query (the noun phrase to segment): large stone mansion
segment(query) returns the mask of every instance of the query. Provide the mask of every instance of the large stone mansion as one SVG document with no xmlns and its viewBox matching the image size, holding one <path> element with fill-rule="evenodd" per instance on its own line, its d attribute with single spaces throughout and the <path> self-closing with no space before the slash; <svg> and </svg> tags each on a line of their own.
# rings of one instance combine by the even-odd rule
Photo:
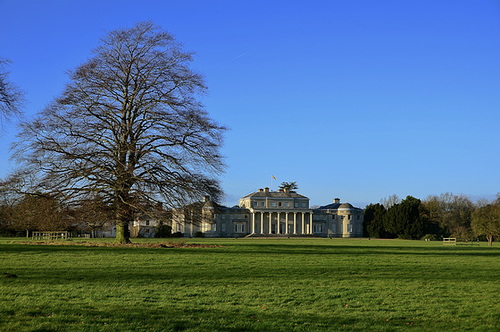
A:
<svg viewBox="0 0 500 332">
<path fill-rule="evenodd" d="M 239 201 L 239 205 L 231 208 L 222 206 L 212 201 L 206 196 L 202 202 L 195 203 L 173 211 L 172 220 L 172 232 L 181 232 L 184 236 L 189 237 L 202 235 L 208 237 L 276 236 L 303 236 L 338 237 L 361 237 L 363 233 L 363 210 L 355 207 L 348 203 L 340 203 L 340 199 L 335 198 L 332 203 L 315 209 L 309 208 L 309 198 L 289 190 L 270 191 L 268 187 L 242 197 Z"/>
</svg>

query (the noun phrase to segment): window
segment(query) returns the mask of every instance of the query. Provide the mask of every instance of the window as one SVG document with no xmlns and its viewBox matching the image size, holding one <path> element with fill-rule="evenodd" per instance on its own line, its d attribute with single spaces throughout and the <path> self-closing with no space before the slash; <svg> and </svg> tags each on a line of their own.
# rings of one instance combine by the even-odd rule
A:
<svg viewBox="0 0 500 332">
<path fill-rule="evenodd" d="M 238 233 L 244 233 L 245 231 L 245 225 L 243 224 L 235 224 L 235 232 Z"/>
<path fill-rule="evenodd" d="M 334 220 L 336 219 L 336 215 L 333 215 L 331 216 L 333 221 Z"/>
<path fill-rule="evenodd" d="M 286 202 L 285 205 L 287 207 L 289 207 L 289 202 Z"/>
<path fill-rule="evenodd" d="M 279 202 L 278 205 L 280 208 L 282 206 L 282 202 Z"/>
<path fill-rule="evenodd" d="M 254 202 L 254 207 L 257 207 L 258 206 L 258 202 Z"/>
<path fill-rule="evenodd" d="M 299 207 L 299 203 L 295 202 L 294 205 L 295 208 L 298 208 Z"/>
<path fill-rule="evenodd" d="M 306 208 L 306 203 L 302 203 L 302 207 L 305 208 Z"/>
<path fill-rule="evenodd" d="M 265 205 L 265 203 L 263 202 L 261 202 L 261 207 L 264 207 Z"/>
<path fill-rule="evenodd" d="M 347 226 L 347 232 L 351 233 L 353 231 L 352 226 L 353 225 L 349 224 Z"/>
<path fill-rule="evenodd" d="M 226 225 L 224 222 L 222 225 L 222 232 L 226 232 Z"/>
<path fill-rule="evenodd" d="M 352 215 L 348 215 L 348 220 L 351 220 Z"/>
<path fill-rule="evenodd" d="M 317 224 L 313 225 L 314 227 L 313 226 L 314 233 L 322 233 L 323 231 L 323 225 L 321 224 Z"/>
<path fill-rule="evenodd" d="M 357 215 L 357 220 L 360 220 L 360 215 Z"/>
<path fill-rule="evenodd" d="M 275 207 L 276 205 L 276 203 L 274 202 L 272 202 L 272 207 Z"/>
<path fill-rule="evenodd" d="M 146 220 L 145 223 L 146 226 L 149 226 L 150 225 L 150 221 L 148 220 Z"/>
<path fill-rule="evenodd" d="M 332 232 L 334 233 L 338 232 L 336 230 L 336 226 L 338 225 L 334 224 L 332 226 Z"/>
</svg>

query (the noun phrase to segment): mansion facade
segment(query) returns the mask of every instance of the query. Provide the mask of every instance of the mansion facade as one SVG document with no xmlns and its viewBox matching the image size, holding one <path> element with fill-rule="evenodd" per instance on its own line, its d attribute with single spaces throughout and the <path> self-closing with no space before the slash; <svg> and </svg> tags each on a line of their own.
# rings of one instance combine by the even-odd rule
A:
<svg viewBox="0 0 500 332">
<path fill-rule="evenodd" d="M 309 198 L 287 189 L 275 191 L 264 188 L 243 197 L 239 201 L 239 205 L 231 208 L 222 206 L 212 201 L 205 195 L 203 202 L 194 203 L 182 208 L 174 210 L 172 216 L 172 233 L 180 232 L 187 237 L 199 236 L 212 237 L 277 236 L 309 236 L 332 237 L 361 237 L 363 233 L 363 210 L 355 207 L 348 203 L 340 203 L 340 198 L 335 198 L 333 203 L 313 209 L 309 207 Z"/>
</svg>

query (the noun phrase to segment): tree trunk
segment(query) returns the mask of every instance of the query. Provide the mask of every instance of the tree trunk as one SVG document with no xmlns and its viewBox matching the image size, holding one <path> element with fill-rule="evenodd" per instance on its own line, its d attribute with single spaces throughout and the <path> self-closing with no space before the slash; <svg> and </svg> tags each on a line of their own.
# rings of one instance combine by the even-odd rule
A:
<svg viewBox="0 0 500 332">
<path fill-rule="evenodd" d="M 117 219 L 116 226 L 116 242 L 124 244 L 129 243 L 131 243 L 130 239 L 130 235 L 128 221 L 118 220 Z"/>
<path fill-rule="evenodd" d="M 488 244 L 491 248 L 493 240 L 493 236 L 492 235 L 488 235 L 486 236 L 488 241 Z"/>
</svg>

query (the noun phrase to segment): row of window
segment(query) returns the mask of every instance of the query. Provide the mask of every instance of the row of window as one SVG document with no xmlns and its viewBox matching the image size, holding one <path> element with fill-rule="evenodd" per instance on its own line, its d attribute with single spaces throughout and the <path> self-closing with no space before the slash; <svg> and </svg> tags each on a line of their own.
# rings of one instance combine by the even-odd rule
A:
<svg viewBox="0 0 500 332">
<path fill-rule="evenodd" d="M 278 206 L 279 207 L 285 206 L 286 207 L 290 207 L 290 203 L 288 202 L 271 202 L 271 206 L 274 207 Z M 295 201 L 294 206 L 295 208 L 299 208 L 299 203 Z M 307 203 L 303 202 L 302 204 L 302 208 L 307 208 Z M 259 202 L 254 202 L 254 207 L 258 207 L 259 206 Z M 260 206 L 263 207 L 265 207 L 265 202 L 260 202 Z"/>
<path fill-rule="evenodd" d="M 202 226 L 202 231 L 205 232 L 211 231 L 214 232 L 217 230 L 216 225 L 214 222 L 213 224 L 207 223 L 203 223 Z M 225 231 L 225 225 L 223 225 L 223 231 Z"/>
<path fill-rule="evenodd" d="M 202 230 L 205 232 L 212 231 L 210 232 L 215 232 L 216 230 L 216 224 L 214 223 L 215 224 L 204 223 L 202 226 Z M 245 233 L 245 224 L 241 223 L 237 223 L 235 224 L 234 225 L 234 232 L 237 233 Z M 322 233 L 324 225 L 322 224 L 314 224 L 313 227 L 313 232 L 316 233 Z M 347 232 L 351 233 L 359 228 L 354 225 L 348 223 L 347 228 Z M 331 225 L 332 227 L 332 232 L 336 233 L 336 225 Z M 226 230 L 226 226 L 224 223 L 222 226 L 222 231 L 225 232 Z M 289 232 L 293 232 L 291 226 L 293 225 L 289 225 Z"/>
<path fill-rule="evenodd" d="M 216 224 L 214 222 L 213 224 L 207 223 L 203 223 L 202 226 L 202 231 L 205 232 L 216 232 L 217 230 Z M 238 223 L 234 225 L 234 232 L 237 233 L 244 233 L 245 231 L 245 224 L 241 223 Z M 222 224 L 222 232 L 226 232 L 226 224 Z"/>
<path fill-rule="evenodd" d="M 249 218 L 248 217 L 247 215 L 228 215 L 222 214 L 221 216 L 222 220 L 226 220 L 227 219 L 232 220 L 236 218 L 245 219 Z M 348 220 L 353 220 L 354 215 L 349 215 L 347 216 Z M 337 218 L 337 215 L 331 215 L 331 219 L 334 220 Z M 338 217 L 342 220 L 346 217 L 343 215 L 338 215 Z M 360 215 L 356 215 L 356 219 L 360 221 Z M 213 219 L 217 219 L 218 215 L 216 214 L 215 214 Z M 324 216 L 319 219 L 324 220 L 325 220 L 326 216 Z M 146 226 L 149 226 L 149 221 L 146 221 Z M 303 203 L 304 205 L 307 203 Z M 257 202 L 254 203 L 257 204 Z M 276 205 L 271 205 L 274 206 Z"/>
<path fill-rule="evenodd" d="M 313 227 L 313 233 L 322 233 L 323 231 L 323 224 L 314 224 Z M 347 227 L 347 232 L 351 233 L 359 230 L 360 228 L 359 226 L 348 224 Z M 330 225 L 332 226 L 331 229 L 333 233 L 335 233 L 337 232 L 336 225 Z"/>
</svg>

